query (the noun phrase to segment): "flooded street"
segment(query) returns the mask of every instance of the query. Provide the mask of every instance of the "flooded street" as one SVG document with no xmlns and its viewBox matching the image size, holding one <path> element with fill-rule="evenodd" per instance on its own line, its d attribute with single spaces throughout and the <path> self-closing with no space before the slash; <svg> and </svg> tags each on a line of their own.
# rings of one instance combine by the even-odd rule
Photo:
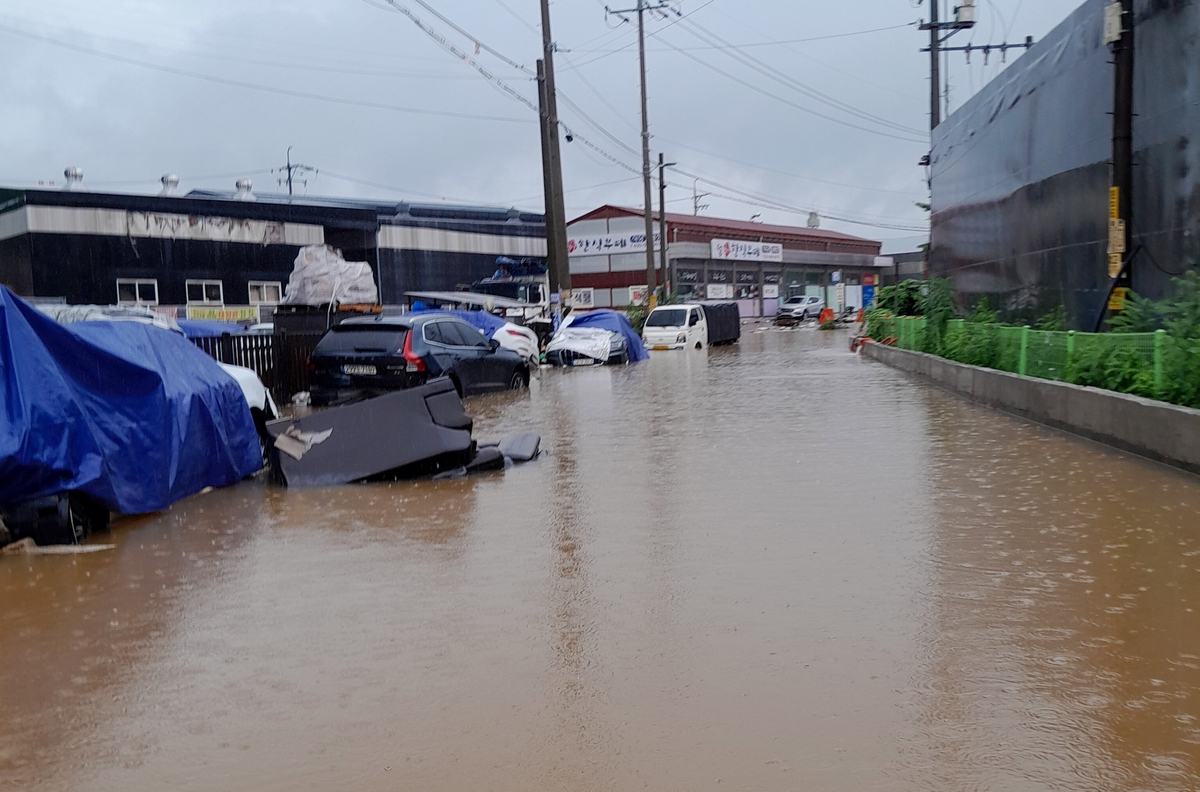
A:
<svg viewBox="0 0 1200 792">
<path fill-rule="evenodd" d="M 606 790 L 1191 790 L 1200 781 L 1200 479 L 974 406 L 849 353 L 843 333 L 750 331 L 735 348 L 655 356 L 637 366 L 541 372 L 529 392 L 470 400 L 478 438 L 538 431 L 549 454 L 525 466 L 469 479 L 286 492 L 256 480 L 188 499 L 165 513 L 124 521 L 95 539 L 118 549 L 82 556 L 0 557 L 0 789 L 43 790 Z"/>
</svg>

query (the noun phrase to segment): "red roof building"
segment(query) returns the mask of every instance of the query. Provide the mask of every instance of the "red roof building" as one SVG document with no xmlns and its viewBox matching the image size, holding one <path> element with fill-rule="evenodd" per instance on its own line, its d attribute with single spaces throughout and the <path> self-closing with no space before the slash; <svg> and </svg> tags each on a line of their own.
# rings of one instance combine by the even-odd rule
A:
<svg viewBox="0 0 1200 792">
<path fill-rule="evenodd" d="M 883 268 L 891 266 L 892 260 L 880 257 L 881 242 L 827 230 L 666 213 L 667 269 L 657 271 L 658 286 L 666 282 L 670 289 L 683 298 L 738 300 L 744 316 L 773 315 L 780 299 L 799 294 L 821 294 L 829 307 L 867 305 Z M 572 282 L 577 307 L 626 306 L 647 285 L 644 220 L 641 210 L 605 205 L 568 223 L 568 244 Z M 656 250 L 663 235 L 660 229 L 656 234 Z M 660 228 L 658 213 L 653 213 L 656 229 Z"/>
</svg>

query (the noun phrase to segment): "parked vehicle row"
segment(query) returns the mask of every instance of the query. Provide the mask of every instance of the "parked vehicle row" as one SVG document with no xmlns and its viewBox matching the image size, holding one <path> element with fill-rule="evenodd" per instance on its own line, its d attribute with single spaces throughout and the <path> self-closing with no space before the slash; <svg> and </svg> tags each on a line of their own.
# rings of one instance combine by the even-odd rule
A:
<svg viewBox="0 0 1200 792">
<path fill-rule="evenodd" d="M 367 398 L 385 392 L 418 386 L 438 377 L 449 377 L 460 397 L 528 386 L 530 373 L 528 357 L 503 347 L 498 339 L 489 340 L 477 328 L 455 317 L 434 312 L 399 316 L 380 315 L 349 319 L 330 329 L 317 345 L 309 360 L 310 392 L 313 406 L 325 406 L 337 402 Z"/>
</svg>

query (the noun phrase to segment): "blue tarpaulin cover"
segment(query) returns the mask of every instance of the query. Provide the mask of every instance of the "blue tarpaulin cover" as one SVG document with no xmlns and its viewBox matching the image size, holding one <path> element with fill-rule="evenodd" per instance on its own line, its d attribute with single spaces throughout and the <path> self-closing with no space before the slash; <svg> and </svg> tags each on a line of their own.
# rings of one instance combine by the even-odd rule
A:
<svg viewBox="0 0 1200 792">
<path fill-rule="evenodd" d="M 629 363 L 644 361 L 649 357 L 641 338 L 634 329 L 625 314 L 607 309 L 596 309 L 590 311 L 570 314 L 569 326 L 579 328 L 598 328 L 621 334 L 627 340 Z"/>
<path fill-rule="evenodd" d="M 437 314 L 452 316 L 462 320 L 480 330 L 490 340 L 495 332 L 502 328 L 508 321 L 485 311 L 426 310 L 419 310 L 412 313 Z"/>
<path fill-rule="evenodd" d="M 239 335 L 244 333 L 244 329 L 238 324 L 207 320 L 198 320 L 180 319 L 176 321 L 180 328 L 189 339 L 213 337 L 219 337 L 226 334 L 233 335 Z"/>
<path fill-rule="evenodd" d="M 82 491 L 114 512 L 129 514 L 157 511 L 206 487 L 232 484 L 261 469 L 261 451 L 248 405 L 237 382 L 183 336 L 164 329 L 133 322 L 87 322 L 66 326 L 55 323 L 0 285 L 0 507 L 11 508 L 27 500 L 68 491 Z"/>
</svg>

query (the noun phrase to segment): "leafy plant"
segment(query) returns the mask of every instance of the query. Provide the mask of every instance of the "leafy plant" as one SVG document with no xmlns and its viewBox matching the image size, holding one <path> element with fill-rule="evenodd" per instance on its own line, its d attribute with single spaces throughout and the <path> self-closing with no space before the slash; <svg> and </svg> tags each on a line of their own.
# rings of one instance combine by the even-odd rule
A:
<svg viewBox="0 0 1200 792">
<path fill-rule="evenodd" d="M 973 312 L 967 316 L 966 321 L 970 323 L 989 324 L 995 324 L 998 320 L 998 316 L 996 312 L 989 310 L 986 299 L 981 297 L 977 302 Z"/>
<path fill-rule="evenodd" d="M 1060 305 L 1038 319 L 1034 326 L 1036 330 L 1059 332 L 1066 330 L 1066 318 L 1064 306 Z"/>
<path fill-rule="evenodd" d="M 949 279 L 935 278 L 928 282 L 927 289 L 921 300 L 921 311 L 926 320 L 922 351 L 934 354 L 941 354 L 948 322 L 955 316 L 955 306 L 952 295 Z"/>
<path fill-rule="evenodd" d="M 631 303 L 626 307 L 625 311 L 628 318 L 635 331 L 640 335 L 642 333 L 645 322 L 648 317 L 648 307 L 645 305 Z"/>
</svg>

